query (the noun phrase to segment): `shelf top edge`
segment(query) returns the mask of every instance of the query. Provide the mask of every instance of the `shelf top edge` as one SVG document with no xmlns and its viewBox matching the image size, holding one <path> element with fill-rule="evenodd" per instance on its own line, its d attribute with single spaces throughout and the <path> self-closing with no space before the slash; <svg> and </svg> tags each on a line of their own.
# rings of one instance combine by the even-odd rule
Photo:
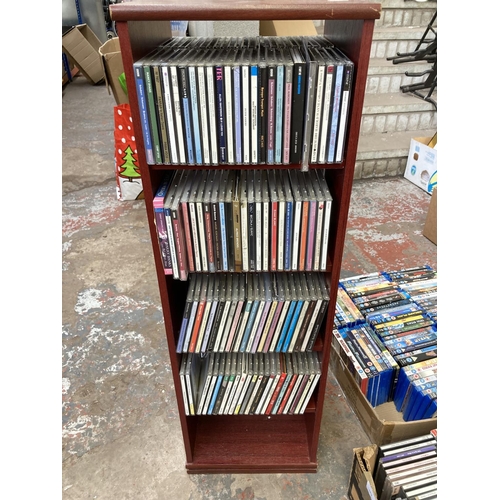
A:
<svg viewBox="0 0 500 500">
<path fill-rule="evenodd" d="M 110 5 L 111 18 L 115 21 L 144 21 L 167 20 L 207 21 L 228 20 L 326 20 L 365 20 L 380 19 L 381 4 L 365 0 L 226 0 L 184 0 L 180 2 L 176 0 L 130 0 L 121 3 Z"/>
</svg>

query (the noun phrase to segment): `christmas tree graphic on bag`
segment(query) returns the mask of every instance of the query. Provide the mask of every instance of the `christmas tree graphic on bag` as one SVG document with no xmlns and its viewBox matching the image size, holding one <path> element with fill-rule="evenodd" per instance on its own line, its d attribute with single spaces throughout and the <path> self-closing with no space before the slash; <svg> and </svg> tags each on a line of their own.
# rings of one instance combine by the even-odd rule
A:
<svg viewBox="0 0 500 500">
<path fill-rule="evenodd" d="M 114 118 L 115 158 L 115 169 L 117 184 L 117 198 L 122 201 L 129 200 L 135 200 L 144 198 L 142 181 L 133 125 L 129 104 L 122 104 L 114 107 Z"/>
</svg>

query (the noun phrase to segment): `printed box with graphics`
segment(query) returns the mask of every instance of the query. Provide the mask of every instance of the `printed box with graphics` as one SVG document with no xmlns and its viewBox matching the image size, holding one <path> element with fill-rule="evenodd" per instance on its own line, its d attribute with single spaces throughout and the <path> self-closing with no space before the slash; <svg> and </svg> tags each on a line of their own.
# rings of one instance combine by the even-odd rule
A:
<svg viewBox="0 0 500 500">
<path fill-rule="evenodd" d="M 437 133 L 434 137 L 412 138 L 404 177 L 425 191 L 430 194 L 437 184 Z"/>
</svg>

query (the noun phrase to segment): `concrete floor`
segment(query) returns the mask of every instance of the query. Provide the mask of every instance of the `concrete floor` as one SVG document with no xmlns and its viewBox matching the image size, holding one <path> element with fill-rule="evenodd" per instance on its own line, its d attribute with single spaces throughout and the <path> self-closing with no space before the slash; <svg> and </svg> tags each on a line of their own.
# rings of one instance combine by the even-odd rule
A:
<svg viewBox="0 0 500 500">
<path fill-rule="evenodd" d="M 169 362 L 144 201 L 123 202 L 116 199 L 113 153 L 113 98 L 103 85 L 93 86 L 79 75 L 62 91 L 62 242 L 62 498 L 66 500 L 94 499 L 147 500 L 227 500 L 302 500 L 345 499 L 353 448 L 369 444 L 370 440 L 349 407 L 332 374 L 328 382 L 318 454 L 318 472 L 314 474 L 293 474 L 187 475 L 184 468 L 185 458 Z M 403 177 L 355 181 L 351 204 L 351 214 L 344 253 L 342 276 L 428 264 L 437 269 L 437 247 L 421 235 L 430 197 Z"/>
</svg>

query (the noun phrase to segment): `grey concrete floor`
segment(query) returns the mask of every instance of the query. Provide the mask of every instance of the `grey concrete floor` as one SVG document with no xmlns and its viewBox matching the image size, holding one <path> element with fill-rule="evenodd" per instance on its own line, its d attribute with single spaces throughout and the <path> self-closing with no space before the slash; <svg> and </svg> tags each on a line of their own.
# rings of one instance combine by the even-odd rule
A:
<svg viewBox="0 0 500 500">
<path fill-rule="evenodd" d="M 187 500 L 291 500 L 345 499 L 353 448 L 369 444 L 370 440 L 349 407 L 333 375 L 328 380 L 318 454 L 318 472 L 314 474 L 254 474 L 188 475 L 184 467 L 185 458 L 164 330 L 144 201 L 117 201 L 114 175 L 113 98 L 103 85 L 93 86 L 79 75 L 62 91 L 62 486 L 62 497 L 66 500 L 94 499 Z M 429 201 L 428 195 L 403 178 L 360 180 L 354 183 L 351 213 L 343 261 L 342 276 L 427 264 L 436 268 L 436 247 L 421 234 Z"/>
</svg>

